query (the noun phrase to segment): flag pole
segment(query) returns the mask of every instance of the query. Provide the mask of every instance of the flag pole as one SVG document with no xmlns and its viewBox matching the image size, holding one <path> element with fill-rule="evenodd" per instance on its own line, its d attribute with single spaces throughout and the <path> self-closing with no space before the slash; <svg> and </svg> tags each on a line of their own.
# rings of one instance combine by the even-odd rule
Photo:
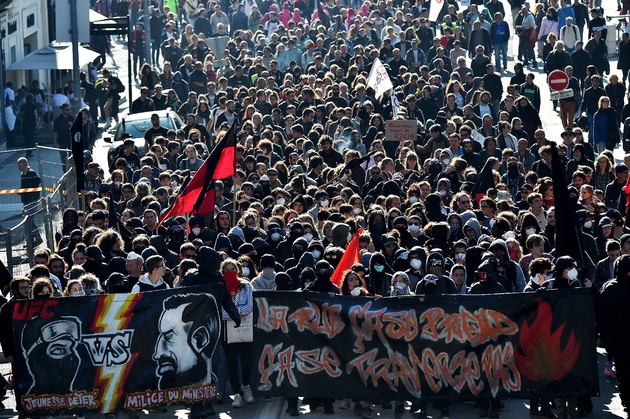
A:
<svg viewBox="0 0 630 419">
<path fill-rule="evenodd" d="M 232 227 L 235 227 L 237 224 L 236 216 L 237 208 L 237 201 L 236 197 L 237 193 L 234 182 L 233 183 L 233 190 L 234 188 L 233 195 L 233 212 L 232 223 Z"/>
</svg>

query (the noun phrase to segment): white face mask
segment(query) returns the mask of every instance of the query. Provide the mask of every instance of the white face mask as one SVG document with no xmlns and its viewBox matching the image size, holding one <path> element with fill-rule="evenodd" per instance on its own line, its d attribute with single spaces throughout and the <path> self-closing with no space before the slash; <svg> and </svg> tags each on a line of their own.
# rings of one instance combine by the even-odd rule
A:
<svg viewBox="0 0 630 419">
<path fill-rule="evenodd" d="M 321 207 L 326 208 L 328 207 L 329 203 L 330 202 L 326 199 L 322 200 L 320 202 Z"/>
<path fill-rule="evenodd" d="M 342 182 L 343 181 L 346 181 L 348 179 L 348 175 L 347 174 L 343 174 L 341 177 Z"/>
<path fill-rule="evenodd" d="M 446 190 L 439 190 L 438 192 L 442 197 L 446 196 L 446 192 L 447 194 Z"/>
<path fill-rule="evenodd" d="M 192 228 L 192 230 L 191 230 L 194 235 L 199 235 L 201 231 L 201 228 Z"/>
<path fill-rule="evenodd" d="M 586 221 L 584 224 L 584 228 L 587 228 L 588 229 L 592 227 L 593 223 L 592 221 Z"/>
<path fill-rule="evenodd" d="M 243 274 L 245 277 L 249 277 L 250 273 L 250 269 L 247 267 L 243 267 Z"/>
<path fill-rule="evenodd" d="M 576 268 L 573 268 L 567 272 L 567 277 L 569 280 L 573 280 L 577 278 L 578 274 L 578 272 Z"/>
<path fill-rule="evenodd" d="M 280 234 L 278 233 L 272 233 L 271 236 L 272 241 L 277 242 L 280 238 Z"/>
<path fill-rule="evenodd" d="M 402 290 L 405 288 L 405 284 L 402 282 L 396 282 L 394 285 L 395 288 Z"/>
<path fill-rule="evenodd" d="M 114 185 L 118 187 L 123 183 L 120 181 L 115 181 L 114 184 Z"/>
<path fill-rule="evenodd" d="M 311 252 L 314 258 L 316 259 L 320 259 L 321 255 L 321 252 L 318 250 L 314 250 Z"/>
<path fill-rule="evenodd" d="M 361 208 L 354 208 L 353 211 L 355 215 L 357 215 L 361 214 L 362 210 Z"/>
<path fill-rule="evenodd" d="M 285 200 L 284 198 L 280 198 L 275 202 L 279 205 L 284 205 L 286 201 Z"/>
<path fill-rule="evenodd" d="M 414 196 L 410 196 L 409 198 L 409 202 L 412 204 L 417 203 L 418 201 L 418 197 Z"/>
<path fill-rule="evenodd" d="M 422 266 L 422 262 L 420 260 L 416 259 L 412 259 L 410 262 L 410 266 L 415 270 L 419 270 Z"/>
<path fill-rule="evenodd" d="M 272 268 L 264 268 L 263 271 L 263 276 L 268 277 L 272 277 L 275 273 L 274 269 Z"/>
<path fill-rule="evenodd" d="M 516 235 L 511 231 L 507 231 L 509 232 L 505 233 L 504 238 L 507 239 L 512 239 L 516 238 Z"/>
<path fill-rule="evenodd" d="M 532 235 L 536 233 L 536 229 L 534 228 L 530 228 L 525 230 L 526 235 L 528 236 Z"/>
<path fill-rule="evenodd" d="M 454 255 L 455 259 L 460 261 L 464 259 L 465 259 L 466 255 L 465 253 L 459 253 Z"/>
<path fill-rule="evenodd" d="M 443 159 L 442 162 L 445 165 L 449 165 L 450 163 L 450 159 Z"/>
<path fill-rule="evenodd" d="M 347 238 L 347 242 L 350 242 L 352 239 L 352 234 L 350 233 L 348 233 Z"/>
<path fill-rule="evenodd" d="M 307 233 L 303 235 L 303 238 L 308 242 L 309 242 L 313 239 L 313 235 L 311 233 Z"/>
<path fill-rule="evenodd" d="M 356 287 L 350 291 L 351 295 L 357 297 L 355 296 L 360 296 L 361 292 L 361 289 L 358 287 Z"/>
<path fill-rule="evenodd" d="M 409 225 L 408 228 L 409 232 L 413 233 L 417 233 L 419 230 L 419 226 L 414 224 L 413 225 Z"/>
</svg>

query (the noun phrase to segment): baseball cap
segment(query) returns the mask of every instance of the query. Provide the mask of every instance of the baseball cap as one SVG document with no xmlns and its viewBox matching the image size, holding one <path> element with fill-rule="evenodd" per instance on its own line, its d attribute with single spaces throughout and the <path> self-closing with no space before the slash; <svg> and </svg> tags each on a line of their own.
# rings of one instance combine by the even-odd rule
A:
<svg viewBox="0 0 630 419">
<path fill-rule="evenodd" d="M 615 166 L 615 174 L 618 174 L 629 170 L 628 166 L 622 163 L 622 164 Z"/>
<path fill-rule="evenodd" d="M 127 256 L 127 259 L 125 260 L 138 260 L 143 261 L 143 260 L 142 256 L 141 256 L 135 252 L 131 251 Z"/>
</svg>

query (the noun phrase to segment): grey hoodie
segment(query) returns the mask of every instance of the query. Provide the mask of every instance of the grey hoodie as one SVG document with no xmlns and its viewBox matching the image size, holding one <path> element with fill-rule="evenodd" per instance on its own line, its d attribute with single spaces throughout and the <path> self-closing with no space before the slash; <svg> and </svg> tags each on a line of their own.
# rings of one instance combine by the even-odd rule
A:
<svg viewBox="0 0 630 419">
<path fill-rule="evenodd" d="M 276 287 L 275 278 L 276 273 L 274 272 L 272 277 L 268 277 L 264 276 L 265 271 L 263 269 L 260 274 L 254 278 L 251 282 L 251 286 L 253 290 L 272 290 Z"/>
<path fill-rule="evenodd" d="M 472 228 L 475 232 L 477 240 L 481 235 L 481 227 L 479 221 L 475 218 L 471 218 L 464 224 L 464 228 L 468 226 Z"/>
</svg>

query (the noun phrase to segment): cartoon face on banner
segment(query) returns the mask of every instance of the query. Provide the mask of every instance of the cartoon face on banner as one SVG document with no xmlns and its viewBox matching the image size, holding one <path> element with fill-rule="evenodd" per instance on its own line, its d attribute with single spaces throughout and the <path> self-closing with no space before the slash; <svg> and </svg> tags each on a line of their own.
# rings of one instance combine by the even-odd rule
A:
<svg viewBox="0 0 630 419">
<path fill-rule="evenodd" d="M 216 395 L 216 377 L 213 373 L 211 360 L 220 336 L 220 312 L 221 290 L 217 287 L 209 286 L 135 294 L 119 294 L 58 299 L 16 301 L 14 305 L 14 330 L 16 338 L 16 361 L 13 369 L 17 397 L 20 411 L 35 415 L 77 414 L 142 409 L 174 403 L 189 403 L 213 399 Z"/>
<path fill-rule="evenodd" d="M 59 392 L 70 393 L 74 390 L 73 386 L 81 360 L 77 347 L 81 339 L 81 321 L 75 317 L 64 317 L 48 320 L 38 316 L 25 326 L 22 336 L 22 350 L 27 363 L 28 371 L 32 378 L 32 384 L 28 392 L 45 394 Z"/>
<path fill-rule="evenodd" d="M 196 385 L 217 380 L 212 380 L 212 357 L 219 338 L 220 325 L 216 303 L 212 295 L 192 294 L 185 296 L 174 296 L 164 300 L 164 309 L 159 322 L 159 336 L 155 348 L 153 356 L 158 365 L 157 373 L 160 378 L 159 383 L 159 389 L 178 387 L 192 384 Z M 201 303 L 211 309 L 200 315 L 194 311 Z"/>
</svg>

